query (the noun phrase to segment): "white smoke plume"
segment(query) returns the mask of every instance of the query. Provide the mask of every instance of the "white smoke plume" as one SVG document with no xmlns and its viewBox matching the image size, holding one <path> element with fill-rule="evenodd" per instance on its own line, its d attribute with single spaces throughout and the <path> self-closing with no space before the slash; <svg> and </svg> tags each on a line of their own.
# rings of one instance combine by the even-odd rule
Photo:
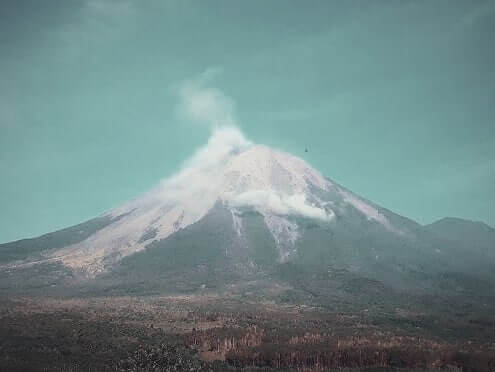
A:
<svg viewBox="0 0 495 372">
<path fill-rule="evenodd" d="M 249 206 L 280 215 L 297 214 L 312 218 L 325 220 L 329 219 L 325 211 L 306 202 L 306 196 L 302 194 L 289 195 L 274 189 L 249 190 L 239 194 L 225 193 L 225 169 L 231 159 L 254 146 L 242 133 L 235 119 L 234 110 L 234 102 L 219 89 L 210 86 L 212 79 L 221 72 L 217 69 L 210 69 L 201 74 L 197 79 L 185 81 L 180 87 L 178 93 L 180 98 L 179 111 L 185 118 L 209 127 L 211 131 L 211 135 L 207 143 L 196 151 L 194 155 L 185 163 L 180 171 L 162 182 L 160 189 L 160 196 L 163 201 L 172 203 L 180 203 L 197 210 L 205 211 L 212 207 L 217 200 L 221 199 L 233 206 Z"/>
<path fill-rule="evenodd" d="M 198 78 L 183 82 L 179 90 L 179 95 L 181 100 L 179 109 L 185 118 L 207 125 L 212 129 L 216 129 L 226 127 L 236 127 L 238 126 L 234 118 L 234 102 L 220 90 L 209 85 L 215 77 L 221 74 L 221 70 L 217 68 L 210 68 L 203 72 Z"/>
<path fill-rule="evenodd" d="M 257 207 L 263 210 L 267 210 L 279 215 L 299 214 L 306 217 L 324 220 L 330 220 L 331 218 L 326 212 L 326 211 L 318 207 L 310 205 L 307 203 L 305 194 L 301 193 L 290 195 L 285 194 L 272 189 L 266 190 L 255 190 L 245 192 L 233 197 L 230 201 L 233 206 L 248 206 Z"/>
</svg>

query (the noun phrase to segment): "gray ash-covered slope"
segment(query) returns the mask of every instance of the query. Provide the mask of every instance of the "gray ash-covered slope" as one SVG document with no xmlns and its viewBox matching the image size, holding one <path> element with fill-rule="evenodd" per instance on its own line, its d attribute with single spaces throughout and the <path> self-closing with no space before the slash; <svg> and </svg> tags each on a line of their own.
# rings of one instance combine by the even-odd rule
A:
<svg viewBox="0 0 495 372">
<path fill-rule="evenodd" d="M 297 288 L 316 296 L 328 296 L 355 290 L 384 294 L 387 288 L 394 291 L 476 291 L 489 293 L 493 287 L 494 247 L 493 230 L 485 225 L 472 227 L 470 221 L 440 222 L 424 227 L 364 199 L 325 177 L 299 158 L 264 146 L 253 146 L 234 132 L 221 134 L 229 138 L 211 139 L 207 147 L 198 152 L 183 170 L 145 195 L 86 223 L 37 238 L 0 245 L 0 290 L 5 292 L 51 290 L 99 291 L 107 294 L 177 292 L 208 290 L 222 293 L 249 283 L 257 283 L 260 287 Z"/>
</svg>

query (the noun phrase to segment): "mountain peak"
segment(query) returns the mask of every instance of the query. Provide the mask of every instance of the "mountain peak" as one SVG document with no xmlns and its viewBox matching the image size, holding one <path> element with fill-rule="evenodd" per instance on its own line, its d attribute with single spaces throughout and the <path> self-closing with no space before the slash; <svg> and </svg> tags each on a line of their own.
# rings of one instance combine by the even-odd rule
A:
<svg viewBox="0 0 495 372">
<path fill-rule="evenodd" d="M 240 192 L 264 189 L 270 189 L 289 194 L 307 192 L 311 185 L 324 190 L 328 189 L 330 182 L 323 177 L 318 171 L 311 167 L 301 159 L 284 152 L 279 151 L 263 145 L 256 145 L 238 154 L 230 159 L 223 172 L 223 176 L 226 178 L 227 186 L 232 191 Z"/>
<path fill-rule="evenodd" d="M 455 235 L 461 235 L 467 231 L 471 232 L 482 233 L 495 233 L 495 229 L 487 224 L 481 221 L 474 221 L 457 217 L 444 217 L 430 224 L 426 225 L 426 228 L 432 231 L 454 234 Z"/>
</svg>

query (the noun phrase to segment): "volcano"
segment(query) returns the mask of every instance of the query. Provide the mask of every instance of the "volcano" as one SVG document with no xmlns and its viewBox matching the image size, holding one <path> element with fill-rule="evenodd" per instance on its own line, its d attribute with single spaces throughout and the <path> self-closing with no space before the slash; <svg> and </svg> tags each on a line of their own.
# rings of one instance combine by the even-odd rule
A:
<svg viewBox="0 0 495 372">
<path fill-rule="evenodd" d="M 372 296 L 394 293 L 491 293 L 495 260 L 495 230 L 484 224 L 478 229 L 471 227 L 477 223 L 456 219 L 445 219 L 426 227 L 370 202 L 321 174 L 302 159 L 266 146 L 252 144 L 235 128 L 224 128 L 213 135 L 206 146 L 199 150 L 180 171 L 143 195 L 82 224 L 34 238 L 0 245 L 1 290 L 5 292 L 68 291 L 103 291 L 107 293 L 140 293 L 210 291 L 223 294 L 231 291 L 250 292 L 255 288 L 264 293 L 293 294 L 326 299 L 355 292 Z M 466 230 L 462 236 L 455 232 Z"/>
</svg>

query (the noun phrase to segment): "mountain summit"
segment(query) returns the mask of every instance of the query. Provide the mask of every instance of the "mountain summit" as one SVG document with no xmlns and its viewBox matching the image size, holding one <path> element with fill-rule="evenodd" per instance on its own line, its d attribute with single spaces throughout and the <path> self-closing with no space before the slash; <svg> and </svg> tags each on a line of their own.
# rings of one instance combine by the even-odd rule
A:
<svg viewBox="0 0 495 372">
<path fill-rule="evenodd" d="M 458 242 L 417 223 L 378 206 L 325 177 L 300 158 L 265 146 L 251 144 L 236 128 L 224 128 L 216 131 L 207 144 L 185 163 L 180 171 L 140 197 L 83 224 L 36 238 L 0 245 L 1 272 L 10 281 L 28 274 L 37 285 L 41 282 L 57 288 L 90 283 L 121 288 L 149 287 L 173 290 L 208 287 L 223 288 L 250 280 L 258 281 L 262 278 L 272 284 L 300 286 L 301 277 L 294 283 L 294 277 L 283 274 L 287 267 L 304 272 L 339 273 L 346 278 L 364 278 L 394 288 L 418 290 L 434 286 L 439 275 L 455 272 L 455 289 L 461 281 L 466 287 L 466 275 L 480 281 L 490 277 L 493 254 L 486 248 L 481 256 L 469 251 L 469 241 Z"/>
</svg>

